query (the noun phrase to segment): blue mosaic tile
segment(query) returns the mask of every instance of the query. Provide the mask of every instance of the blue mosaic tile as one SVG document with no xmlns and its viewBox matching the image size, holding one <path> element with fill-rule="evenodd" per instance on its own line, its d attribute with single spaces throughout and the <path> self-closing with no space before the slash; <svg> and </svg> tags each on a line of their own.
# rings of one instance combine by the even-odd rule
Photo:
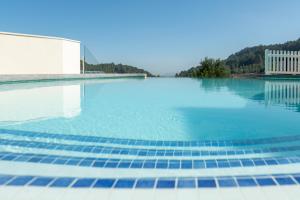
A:
<svg viewBox="0 0 300 200">
<path fill-rule="evenodd" d="M 42 159 L 42 157 L 32 157 L 32 158 L 27 161 L 29 162 L 40 162 Z"/>
<path fill-rule="evenodd" d="M 170 179 L 172 180 L 166 179 L 159 179 L 157 182 L 156 188 L 162 189 L 175 188 L 175 179 Z"/>
<path fill-rule="evenodd" d="M 255 167 L 256 166 L 262 166 L 266 165 L 265 161 L 261 159 L 258 159 L 254 160 Z"/>
<path fill-rule="evenodd" d="M 218 167 L 221 168 L 226 168 L 230 167 L 230 166 L 229 162 L 223 161 L 219 162 L 218 163 Z"/>
<path fill-rule="evenodd" d="M 206 168 L 217 168 L 217 163 L 213 161 L 207 161 L 206 164 Z"/>
<path fill-rule="evenodd" d="M 205 168 L 205 162 L 201 160 L 194 160 L 193 163 L 193 167 L 196 169 Z"/>
<path fill-rule="evenodd" d="M 169 165 L 169 169 L 180 169 L 180 162 L 170 162 Z"/>
<path fill-rule="evenodd" d="M 296 184 L 293 180 L 292 178 L 288 177 L 275 177 L 275 179 L 279 185 L 291 185 Z"/>
<path fill-rule="evenodd" d="M 230 167 L 241 167 L 242 166 L 240 161 L 236 160 L 232 161 L 229 161 Z"/>
<path fill-rule="evenodd" d="M 95 181 L 97 179 L 89 178 L 81 178 L 83 179 L 79 179 L 71 186 L 74 188 L 90 187 L 91 187 L 91 186 Z"/>
<path fill-rule="evenodd" d="M 2 140 L 0 145 L 7 145 L 24 147 L 48 149 L 52 149 L 70 151 L 77 151 L 91 153 L 105 153 L 122 155 L 161 156 L 193 156 L 208 155 L 212 156 L 219 155 L 240 155 L 256 153 L 265 153 L 285 151 L 296 151 L 300 150 L 300 146 L 284 147 L 276 147 L 260 149 L 255 149 L 230 151 L 199 151 L 163 150 L 139 149 L 114 148 L 102 146 L 84 145 L 65 145 L 54 143 L 32 142 L 24 141 Z M 300 135 L 296 136 L 288 136 L 272 138 L 245 140 L 241 140 L 199 141 L 158 141 L 136 140 L 132 140 L 112 138 L 105 138 L 90 136 L 66 135 L 58 134 L 40 133 L 25 131 L 20 132 L 16 130 L 0 130 L 3 133 L 31 137 L 55 138 L 60 139 L 74 140 L 79 141 L 111 143 L 136 145 L 138 144 L 144 146 L 175 146 L 173 147 L 184 146 L 188 147 L 193 146 L 239 146 L 259 144 L 283 142 L 300 140 Z M 251 161 L 246 161 L 242 164 L 246 166 L 251 166 Z M 269 165 L 279 163 L 279 161 L 268 161 Z M 13 159 L 13 157 L 8 157 L 4 159 Z M 208 167 L 212 167 L 213 164 L 208 164 Z M 286 163 L 286 161 L 281 160 L 281 162 Z M 220 165 L 220 167 L 224 167 L 224 165 Z"/>
<path fill-rule="evenodd" d="M 77 165 L 80 166 L 85 166 L 83 167 L 91 166 L 93 163 L 93 161 L 88 160 L 84 160 L 82 161 Z"/>
<path fill-rule="evenodd" d="M 275 181 L 271 178 L 256 178 L 256 180 L 258 184 L 258 185 L 263 186 L 272 186 L 276 185 Z"/>
<path fill-rule="evenodd" d="M 26 156 L 22 155 L 23 156 L 20 156 L 13 160 L 16 161 L 21 161 L 25 162 L 29 160 L 31 157 L 30 156 Z"/>
<path fill-rule="evenodd" d="M 113 185 L 115 181 L 115 179 L 98 179 L 94 185 L 93 187 L 100 188 L 111 188 Z"/>
<path fill-rule="evenodd" d="M 97 161 L 93 163 L 93 167 L 102 167 L 100 168 L 104 167 L 105 163 L 105 161 Z"/>
<path fill-rule="evenodd" d="M 168 162 L 166 161 L 160 161 L 156 163 L 156 168 L 163 169 L 167 169 L 168 167 Z"/>
<path fill-rule="evenodd" d="M 294 178 L 298 183 L 299 185 L 300 183 L 300 175 L 295 175 L 293 176 Z"/>
<path fill-rule="evenodd" d="M 257 185 L 253 178 L 237 178 L 237 182 L 240 187 L 248 187 L 257 186 Z"/>
<path fill-rule="evenodd" d="M 195 179 L 178 179 L 177 186 L 177 188 L 195 188 L 196 186 L 196 184 Z"/>
<path fill-rule="evenodd" d="M 79 164 L 81 160 L 79 159 L 70 159 L 72 160 L 68 160 L 66 163 L 66 165 L 75 165 Z"/>
<path fill-rule="evenodd" d="M 6 185 L 15 186 L 23 186 L 30 182 L 34 177 L 32 176 L 19 176 L 17 177 L 6 184 Z"/>
<path fill-rule="evenodd" d="M 3 185 L 12 179 L 14 176 L 6 175 L 0 175 L 0 185 Z"/>
<path fill-rule="evenodd" d="M 52 187 L 67 187 L 76 179 L 72 178 L 58 178 L 49 186 Z"/>
<path fill-rule="evenodd" d="M 39 177 L 37 178 L 28 185 L 35 186 L 47 186 L 50 182 L 54 180 L 54 178 L 44 177 Z"/>
<path fill-rule="evenodd" d="M 200 179 L 199 177 L 198 182 L 198 187 L 201 188 L 214 188 L 216 187 L 216 183 L 214 179 Z"/>
<path fill-rule="evenodd" d="M 265 162 L 269 165 L 278 165 L 277 161 L 274 159 L 265 159 Z"/>
<path fill-rule="evenodd" d="M 290 162 L 288 159 L 284 158 L 277 158 L 277 162 L 280 164 L 289 164 Z"/>
<path fill-rule="evenodd" d="M 246 160 L 242 159 L 241 161 L 242 165 L 247 167 L 252 166 L 254 166 L 254 163 L 250 160 Z"/>
<path fill-rule="evenodd" d="M 192 169 L 193 165 L 192 166 L 192 161 L 190 160 L 182 160 L 181 164 L 181 168 L 184 169 Z"/>
<path fill-rule="evenodd" d="M 218 179 L 218 183 L 219 187 L 236 187 L 237 185 L 234 179 L 232 178 L 228 178 L 224 179 Z"/>
<path fill-rule="evenodd" d="M 118 166 L 118 168 L 129 168 L 131 164 L 131 162 L 120 162 Z"/>
<path fill-rule="evenodd" d="M 135 161 L 133 162 L 132 162 L 130 167 L 133 168 L 142 168 L 143 166 L 143 162 Z"/>
<path fill-rule="evenodd" d="M 62 164 L 62 165 L 66 163 L 68 161 L 65 159 L 57 159 L 52 163 L 57 164 Z"/>
<path fill-rule="evenodd" d="M 8 161 L 10 161 L 16 158 L 18 156 L 14 155 L 9 155 L 2 157 L 1 160 Z"/>
<path fill-rule="evenodd" d="M 116 184 L 115 184 L 114 188 L 133 188 L 135 181 L 134 179 L 121 179 L 117 180 Z"/>
<path fill-rule="evenodd" d="M 135 188 L 153 188 L 155 184 L 155 179 L 141 179 L 137 180 L 137 182 Z"/>
<path fill-rule="evenodd" d="M 251 164 L 249 165 L 244 163 L 253 160 L 254 166 L 260 166 L 265 165 L 264 160 L 275 160 L 277 161 L 282 158 L 262 158 L 248 159 L 246 162 L 244 158 L 242 160 L 245 165 L 241 166 L 241 160 L 237 159 L 196 160 L 166 160 L 168 159 L 147 160 L 133 159 L 135 160 L 121 159 L 117 159 L 85 157 L 59 156 L 55 156 L 39 154 L 24 154 L 16 153 L 0 152 L 0 154 L 5 156 L 5 154 L 10 155 L 17 157 L 14 161 L 23 162 L 31 161 L 36 162 L 41 161 L 38 163 L 73 165 L 87 167 L 121 168 L 147 168 L 154 169 L 152 168 L 167 169 L 189 169 L 212 168 L 217 168 L 240 167 L 255 167 Z M 293 157 L 289 158 L 283 158 L 284 161 L 283 164 L 296 163 L 296 161 L 300 162 L 300 160 L 294 159 L 297 157 Z M 19 157 L 27 157 L 23 160 L 18 160 Z M 292 162 L 285 162 L 291 160 L 295 160 Z"/>
<path fill-rule="evenodd" d="M 117 167 L 119 163 L 117 162 L 106 162 L 105 167 L 106 168 L 116 168 Z"/>
<path fill-rule="evenodd" d="M 55 159 L 56 158 L 45 158 L 41 160 L 40 163 L 53 163 Z"/>
</svg>

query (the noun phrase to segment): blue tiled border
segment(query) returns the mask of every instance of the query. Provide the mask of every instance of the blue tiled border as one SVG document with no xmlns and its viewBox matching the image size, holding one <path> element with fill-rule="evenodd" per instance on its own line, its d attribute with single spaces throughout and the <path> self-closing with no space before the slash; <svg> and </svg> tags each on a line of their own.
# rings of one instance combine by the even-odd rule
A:
<svg viewBox="0 0 300 200">
<path fill-rule="evenodd" d="M 22 162 L 35 163 L 50 164 L 72 166 L 88 167 L 101 168 L 128 168 L 135 169 L 139 168 L 150 169 L 192 169 L 225 168 L 246 167 L 269 166 L 287 164 L 293 164 L 300 163 L 300 156 L 286 157 L 275 157 L 255 158 L 233 159 L 127 159 L 105 158 L 88 157 L 68 156 L 63 156 L 44 154 L 22 153 L 0 152 L 0 161 L 7 161 Z"/>
<path fill-rule="evenodd" d="M 296 174 L 285 174 L 263 175 L 257 175 L 253 176 L 249 175 L 241 176 L 230 176 L 208 177 L 182 177 L 160 178 L 85 178 L 63 177 L 52 177 L 32 176 L 4 175 L 0 175 L 0 186 L 19 186 L 17 187 L 26 186 L 60 188 L 99 188 L 108 189 L 112 188 L 117 189 L 169 189 L 201 188 L 205 189 L 209 188 L 213 189 L 218 188 L 256 187 L 278 186 L 295 185 L 300 186 L 300 173 Z"/>
<path fill-rule="evenodd" d="M 270 147 L 251 149 L 225 150 L 189 150 L 167 149 L 155 149 L 133 148 L 110 147 L 108 146 L 86 145 L 81 145 L 67 144 L 40 142 L 32 141 L 28 141 L 1 139 L 0 141 L 0 145 L 5 146 L 11 146 L 42 149 L 52 150 L 69 151 L 89 153 L 104 154 L 123 155 L 146 156 L 172 156 L 176 157 L 199 156 L 217 156 L 240 155 L 252 154 L 269 153 L 284 152 L 291 151 L 300 151 L 300 146 L 290 146 Z"/>
<path fill-rule="evenodd" d="M 282 143 L 287 142 L 300 140 L 300 135 L 294 135 L 278 137 L 262 138 L 255 139 L 237 140 L 217 140 L 183 141 L 172 141 L 150 140 L 138 140 L 132 139 L 110 138 L 93 136 L 89 136 L 60 134 L 47 133 L 30 131 L 14 130 L 4 129 L 0 129 L 0 134 L 8 134 L 20 136 L 33 137 L 42 138 L 46 138 L 77 141 L 84 142 L 98 143 L 115 144 L 123 145 L 140 146 L 155 146 L 164 147 L 162 146 L 171 147 L 201 147 L 203 146 L 208 147 L 215 146 L 213 147 L 236 146 L 246 146 L 264 144 Z"/>
</svg>

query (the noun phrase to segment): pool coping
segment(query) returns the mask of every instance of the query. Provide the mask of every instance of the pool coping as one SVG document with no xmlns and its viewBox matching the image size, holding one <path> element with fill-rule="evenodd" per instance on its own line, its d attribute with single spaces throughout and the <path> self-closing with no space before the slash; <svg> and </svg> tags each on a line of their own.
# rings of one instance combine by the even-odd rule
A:
<svg viewBox="0 0 300 200">
<path fill-rule="evenodd" d="M 95 74 L 30 74 L 8 75 L 0 75 L 0 84 L 20 83 L 29 82 L 51 81 L 56 81 L 77 80 L 98 79 L 105 79 L 110 78 L 108 79 L 114 78 L 112 79 L 119 78 L 146 78 L 147 76 L 146 74 L 142 73 L 131 73 L 133 74 L 126 73 L 122 74 L 118 73 L 99 73 Z"/>
</svg>

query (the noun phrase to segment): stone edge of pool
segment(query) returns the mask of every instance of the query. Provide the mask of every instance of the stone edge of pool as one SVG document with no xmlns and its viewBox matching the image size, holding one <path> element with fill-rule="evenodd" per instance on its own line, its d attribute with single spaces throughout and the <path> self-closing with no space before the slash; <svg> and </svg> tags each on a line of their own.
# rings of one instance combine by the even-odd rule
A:
<svg viewBox="0 0 300 200">
<path fill-rule="evenodd" d="M 142 73 L 134 73 L 130 74 L 126 73 L 127 74 L 103 73 L 99 73 L 97 74 L 70 74 L 66 75 L 60 74 L 40 74 L 34 75 L 36 74 L 20 75 L 0 75 L 0 84 L 13 83 L 21 82 L 40 81 L 46 81 L 65 80 L 76 80 L 93 79 L 114 78 L 146 78 L 147 76 L 146 74 Z"/>
</svg>

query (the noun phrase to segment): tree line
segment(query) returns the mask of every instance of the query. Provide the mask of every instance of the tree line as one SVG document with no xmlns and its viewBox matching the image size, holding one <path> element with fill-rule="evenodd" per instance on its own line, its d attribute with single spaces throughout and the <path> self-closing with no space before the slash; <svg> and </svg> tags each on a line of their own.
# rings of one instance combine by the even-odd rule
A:
<svg viewBox="0 0 300 200">
<path fill-rule="evenodd" d="M 85 62 L 85 72 L 90 73 L 96 72 L 113 73 L 142 73 L 147 74 L 148 77 L 153 77 L 154 75 L 147 71 L 143 69 L 138 68 L 133 66 L 121 64 L 110 63 L 92 64 Z M 82 68 L 82 60 L 81 62 L 81 70 Z"/>
</svg>

